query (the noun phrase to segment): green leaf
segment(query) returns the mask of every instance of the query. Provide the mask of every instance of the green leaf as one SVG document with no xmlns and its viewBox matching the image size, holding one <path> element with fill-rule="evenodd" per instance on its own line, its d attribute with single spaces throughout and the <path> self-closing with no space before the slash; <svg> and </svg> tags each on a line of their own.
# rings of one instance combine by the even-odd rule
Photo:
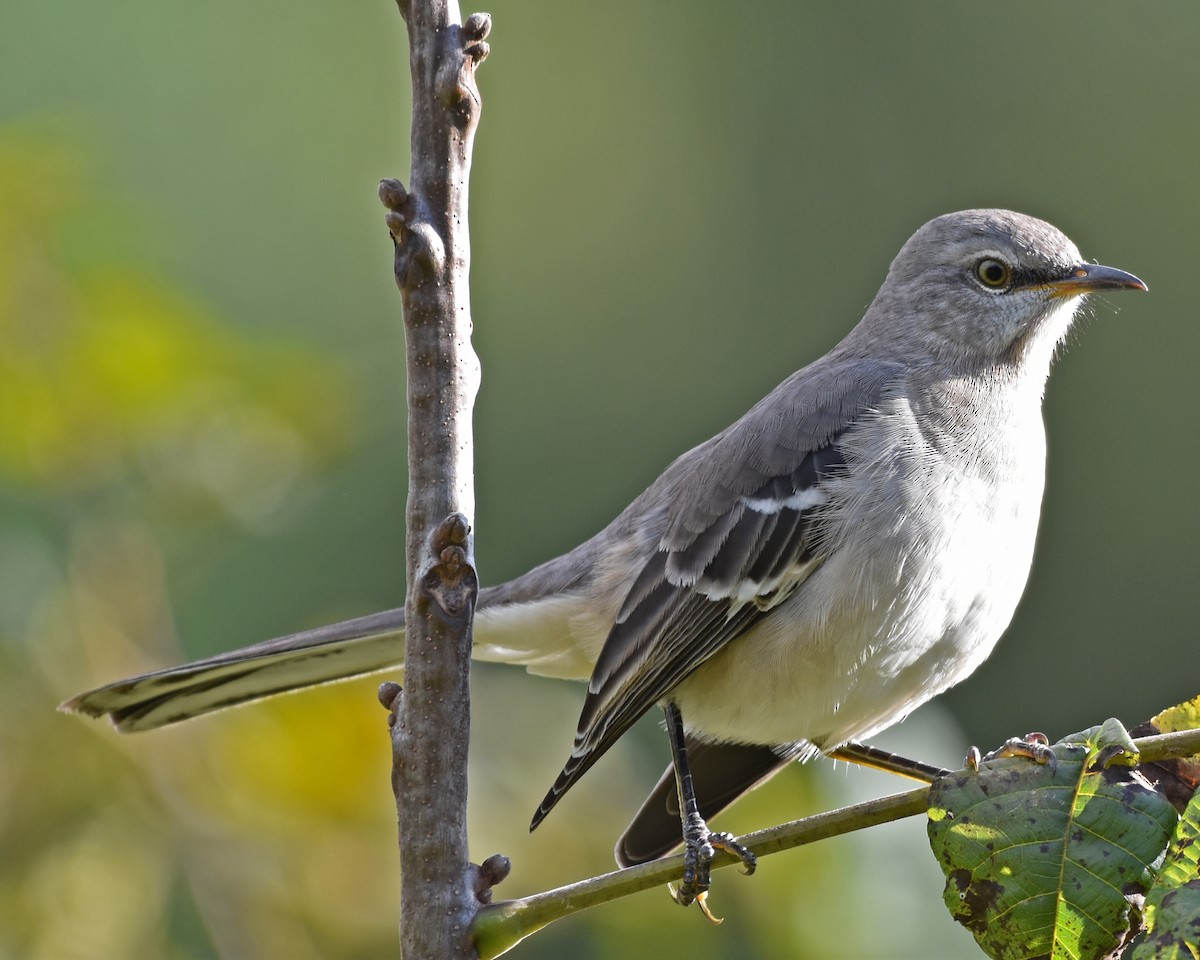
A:
<svg viewBox="0 0 1200 960">
<path fill-rule="evenodd" d="M 1146 899 L 1145 910 L 1147 937 L 1134 951 L 1131 960 L 1200 960 L 1200 792 L 1192 798 L 1177 826 L 1162 867 Z"/>
<path fill-rule="evenodd" d="M 1008 960 L 1081 960 L 1114 955 L 1138 929 L 1138 906 L 1155 877 L 1154 866 L 1168 842 L 1178 817 L 1173 808 L 1131 765 L 1138 758 L 1126 731 L 1114 720 L 1054 744 L 1055 763 L 1042 765 L 1020 756 L 984 762 L 978 771 L 962 771 L 936 781 L 930 789 L 929 830 L 930 844 L 947 877 L 944 898 L 953 917 L 969 929 L 988 956 Z"/>
</svg>

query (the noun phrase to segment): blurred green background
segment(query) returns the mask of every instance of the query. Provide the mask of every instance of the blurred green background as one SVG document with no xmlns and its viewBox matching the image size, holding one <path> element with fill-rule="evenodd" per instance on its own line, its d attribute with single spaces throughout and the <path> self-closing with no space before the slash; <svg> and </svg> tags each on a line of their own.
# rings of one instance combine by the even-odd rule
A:
<svg viewBox="0 0 1200 960">
<path fill-rule="evenodd" d="M 137 671 L 402 602 L 403 412 L 400 317 L 376 181 L 407 174 L 407 57 L 403 27 L 392 3 L 7 0 L 0 22 L 0 958 L 345 958 L 393 955 L 398 894 L 385 727 L 371 678 L 131 739 L 53 710 L 69 693 Z M 1196 391 L 1200 336 L 1195 307 L 1200 9 L 1193 3 L 842 4 L 496 0 L 472 190 L 473 306 L 485 384 L 477 407 L 478 559 L 485 582 L 498 582 L 594 533 L 675 455 L 726 425 L 784 376 L 828 349 L 857 319 L 903 240 L 929 217 L 966 206 L 1005 205 L 1054 221 L 1091 257 L 1142 275 L 1153 292 L 1096 300 L 1048 387 L 1049 484 L 1034 578 L 1007 638 L 977 675 L 888 734 L 882 743 L 952 766 L 968 747 L 1038 728 L 1057 737 L 1114 715 L 1131 724 L 1200 691 Z M 562 922 L 518 947 L 519 957 L 970 958 L 977 950 L 941 907 L 941 880 L 917 820 L 767 859 L 753 880 L 722 873 L 713 897 L 719 929 L 655 891 Z M 609 869 L 611 844 L 667 758 L 652 719 L 620 744 L 531 838 L 527 818 L 567 753 L 581 689 L 485 665 L 474 677 L 473 857 L 504 851 L 516 866 L 499 894 L 519 895 Z M 887 778 L 823 762 L 787 772 L 719 821 L 736 832 L 906 787 Z"/>
</svg>

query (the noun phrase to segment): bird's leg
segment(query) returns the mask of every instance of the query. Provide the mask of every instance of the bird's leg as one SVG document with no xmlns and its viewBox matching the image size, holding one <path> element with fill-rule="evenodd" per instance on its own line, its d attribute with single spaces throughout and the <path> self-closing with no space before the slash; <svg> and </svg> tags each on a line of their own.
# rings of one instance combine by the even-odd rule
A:
<svg viewBox="0 0 1200 960">
<path fill-rule="evenodd" d="M 666 702 L 664 709 L 678 794 L 685 851 L 684 869 L 682 883 L 672 894 L 677 902 L 685 906 L 695 901 L 707 918 L 720 923 L 707 908 L 706 899 L 711 880 L 711 865 L 717 851 L 721 850 L 741 860 L 746 875 L 753 873 L 757 864 L 754 854 L 729 833 L 710 831 L 700 813 L 686 751 L 682 716 L 674 702 Z"/>
<path fill-rule="evenodd" d="M 854 763 L 870 768 L 892 773 L 922 782 L 929 783 L 952 772 L 944 768 L 908 758 L 856 741 L 850 741 L 828 754 L 830 758 Z"/>
</svg>

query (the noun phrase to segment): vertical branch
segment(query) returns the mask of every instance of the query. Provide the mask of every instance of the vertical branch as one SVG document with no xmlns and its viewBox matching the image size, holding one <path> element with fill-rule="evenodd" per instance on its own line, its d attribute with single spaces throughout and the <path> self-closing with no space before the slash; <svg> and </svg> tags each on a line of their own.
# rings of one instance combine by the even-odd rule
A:
<svg viewBox="0 0 1200 960">
<path fill-rule="evenodd" d="M 404 690 L 381 691 L 392 705 L 393 783 L 397 801 L 401 866 L 401 949 L 407 959 L 475 956 L 467 931 L 481 899 L 479 871 L 469 865 L 466 830 L 467 764 L 470 713 L 468 683 L 472 617 L 477 589 L 470 525 L 474 510 L 471 412 L 479 381 L 479 364 L 470 342 L 468 192 L 473 139 L 481 107 L 474 72 L 489 50 L 484 40 L 491 24 L 487 15 L 475 14 L 462 25 L 455 0 L 397 0 L 408 27 L 413 98 L 411 183 L 408 191 L 396 180 L 384 180 L 379 189 L 395 245 L 395 276 L 402 295 L 407 355 L 408 445 L 406 671 Z"/>
</svg>

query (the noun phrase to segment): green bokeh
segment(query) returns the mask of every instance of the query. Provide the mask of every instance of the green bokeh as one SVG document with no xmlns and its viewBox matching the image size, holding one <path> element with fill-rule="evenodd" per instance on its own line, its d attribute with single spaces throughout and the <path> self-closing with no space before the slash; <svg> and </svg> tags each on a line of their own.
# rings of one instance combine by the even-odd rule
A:
<svg viewBox="0 0 1200 960">
<path fill-rule="evenodd" d="M 676 454 L 726 425 L 781 378 L 829 348 L 858 319 L 894 253 L 921 222 L 963 206 L 1006 205 L 1056 222 L 1089 257 L 1138 273 L 1151 294 L 1098 299 L 1048 386 L 1047 423 L 1051 442 L 1045 514 L 1031 586 L 1014 623 L 991 661 L 899 733 L 920 731 L 927 759 L 953 765 L 968 743 L 993 744 L 1029 728 L 1059 736 L 1115 714 L 1131 724 L 1198 692 L 1196 357 L 1200 354 L 1192 276 L 1200 204 L 1200 10 L 1192 3 L 547 3 L 546 0 L 499 0 L 492 8 L 492 51 L 479 76 L 485 107 L 477 143 L 471 202 L 476 345 L 485 366 L 477 405 L 478 559 L 485 582 L 498 582 L 594 533 Z M 8 0 L 0 25 L 0 130 L 59 145 L 70 208 L 56 215 L 62 264 L 124 264 L 201 305 L 203 327 L 240 346 L 242 359 L 219 366 L 248 406 L 273 412 L 309 444 L 281 502 L 241 510 L 156 495 L 163 488 L 123 475 L 83 488 L 43 477 L 0 477 L 0 649 L 19 647 L 33 615 L 22 606 L 80 556 L 77 544 L 117 519 L 154 530 L 172 621 L 190 656 L 402 602 L 403 389 L 398 304 L 375 182 L 407 171 L 407 62 L 404 29 L 391 3 L 190 3 L 117 0 L 108 4 Z M 520 956 L 975 956 L 970 939 L 943 912 L 931 859 L 914 880 L 864 839 L 774 858 L 754 881 L 723 877 L 717 932 L 644 894 L 636 911 L 618 904 L 561 925 L 521 946 Z M 481 841 L 540 865 L 548 883 L 606 868 L 600 857 L 651 780 L 663 748 L 650 723 L 529 840 L 523 834 L 529 811 L 568 749 L 579 691 L 505 670 L 480 670 L 477 688 L 489 733 L 476 751 L 475 816 Z M 748 803 L 740 829 L 842 800 L 847 790 L 889 790 L 864 775 L 794 771 Z M 164 940 L 178 956 L 206 956 L 225 947 L 182 883 L 157 893 Z M 65 791 L 49 808 L 88 824 L 97 784 L 84 771 L 39 789 Z M 49 715 L 49 744 L 94 737 L 79 721 Z M 271 379 L 270 370 L 292 356 L 302 380 L 290 397 Z M 0 785 L 0 823 L 16 809 Z M 49 687 L 40 712 L 71 690 Z M 132 764 L 148 739 L 122 747 Z M 311 936 L 322 945 L 342 942 L 325 929 Z"/>
</svg>

